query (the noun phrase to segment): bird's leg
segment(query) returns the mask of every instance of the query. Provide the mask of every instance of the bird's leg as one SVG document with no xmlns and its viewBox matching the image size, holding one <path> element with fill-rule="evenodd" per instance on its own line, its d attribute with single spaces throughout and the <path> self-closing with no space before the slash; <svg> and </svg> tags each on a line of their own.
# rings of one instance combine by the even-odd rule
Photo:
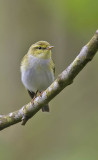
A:
<svg viewBox="0 0 98 160">
<path fill-rule="evenodd" d="M 35 94 L 37 95 L 38 91 L 38 89 Z"/>
<path fill-rule="evenodd" d="M 44 91 L 41 91 L 39 95 L 40 95 L 41 98 Z"/>
<path fill-rule="evenodd" d="M 33 103 L 33 102 L 37 96 L 38 91 L 38 89 L 35 93 L 34 97 L 32 98 L 31 103 Z"/>
</svg>

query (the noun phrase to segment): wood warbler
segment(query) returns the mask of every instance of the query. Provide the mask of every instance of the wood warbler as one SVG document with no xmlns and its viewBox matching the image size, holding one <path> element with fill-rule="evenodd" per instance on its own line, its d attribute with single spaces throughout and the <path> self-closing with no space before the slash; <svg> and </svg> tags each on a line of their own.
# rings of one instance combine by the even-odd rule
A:
<svg viewBox="0 0 98 160">
<path fill-rule="evenodd" d="M 49 87 L 49 86 L 54 80 L 54 73 L 55 69 L 54 64 L 52 60 L 51 54 L 51 50 L 53 47 L 48 42 L 44 41 L 38 41 L 29 48 L 28 52 L 24 57 L 22 60 L 21 65 L 21 78 L 22 82 L 27 90 L 28 90 L 28 92 L 32 99 L 33 97 L 34 99 L 34 95 L 35 97 L 37 92 L 39 92 L 40 93 Z M 44 111 L 49 112 L 49 108 L 48 104 L 43 107 L 42 108 L 43 113 Z"/>
</svg>

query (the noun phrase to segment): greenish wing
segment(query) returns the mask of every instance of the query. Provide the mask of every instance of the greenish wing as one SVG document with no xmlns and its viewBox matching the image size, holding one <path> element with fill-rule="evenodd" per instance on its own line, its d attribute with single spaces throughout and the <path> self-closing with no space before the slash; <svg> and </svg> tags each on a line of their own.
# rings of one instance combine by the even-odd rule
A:
<svg viewBox="0 0 98 160">
<path fill-rule="evenodd" d="M 55 65 L 52 59 L 51 61 L 51 67 L 53 71 L 54 75 L 55 73 Z"/>
<path fill-rule="evenodd" d="M 54 65 L 53 69 L 54 75 L 55 73 L 55 67 Z"/>
</svg>

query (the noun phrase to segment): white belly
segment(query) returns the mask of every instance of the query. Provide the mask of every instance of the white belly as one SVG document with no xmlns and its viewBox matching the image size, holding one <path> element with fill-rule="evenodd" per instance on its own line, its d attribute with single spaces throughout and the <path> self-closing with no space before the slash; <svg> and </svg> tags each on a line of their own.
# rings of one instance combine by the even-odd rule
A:
<svg viewBox="0 0 98 160">
<path fill-rule="evenodd" d="M 21 70 L 21 78 L 23 83 L 26 88 L 30 91 L 36 92 L 38 89 L 38 91 L 42 91 L 46 89 L 54 80 L 54 75 L 52 71 L 50 71 L 49 67 L 50 59 L 48 60 L 44 59 L 40 59 L 30 55 L 29 60 L 29 66 L 25 69 L 22 65 Z"/>
</svg>

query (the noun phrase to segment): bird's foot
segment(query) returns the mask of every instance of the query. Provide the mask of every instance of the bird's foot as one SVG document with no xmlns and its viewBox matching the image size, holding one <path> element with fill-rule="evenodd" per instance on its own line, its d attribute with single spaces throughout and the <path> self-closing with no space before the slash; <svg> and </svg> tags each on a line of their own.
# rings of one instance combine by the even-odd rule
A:
<svg viewBox="0 0 98 160">
<path fill-rule="evenodd" d="M 44 91 L 41 91 L 39 95 L 41 98 Z"/>
<path fill-rule="evenodd" d="M 31 101 L 32 104 L 37 96 L 38 90 L 37 90 L 32 100 Z"/>
<path fill-rule="evenodd" d="M 31 101 L 31 103 L 33 103 L 36 97 L 35 95 Z"/>
</svg>

